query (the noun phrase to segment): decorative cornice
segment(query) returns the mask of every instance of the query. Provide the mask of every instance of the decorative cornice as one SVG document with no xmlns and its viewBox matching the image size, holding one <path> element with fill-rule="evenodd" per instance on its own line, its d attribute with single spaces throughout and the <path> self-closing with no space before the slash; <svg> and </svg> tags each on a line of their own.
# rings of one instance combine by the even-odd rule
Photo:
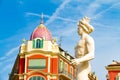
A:
<svg viewBox="0 0 120 80">
<path fill-rule="evenodd" d="M 109 72 L 109 70 L 113 70 L 116 71 L 120 70 L 120 66 L 107 66 L 105 67 Z"/>
<path fill-rule="evenodd" d="M 19 55 L 25 57 L 25 55 L 30 55 L 35 53 L 39 53 L 43 55 L 48 56 L 48 55 L 52 57 L 56 56 L 60 53 L 56 52 L 49 51 L 37 50 L 32 50 L 32 51 L 21 53 L 19 53 Z"/>
<path fill-rule="evenodd" d="M 19 53 L 20 58 L 25 58 L 25 53 Z"/>
<path fill-rule="evenodd" d="M 54 74 L 45 72 L 38 70 L 33 70 L 35 71 L 31 71 L 27 73 L 22 74 L 25 75 L 29 75 L 37 72 L 43 74 L 44 75 L 57 76 L 58 76 L 58 74 Z"/>
</svg>

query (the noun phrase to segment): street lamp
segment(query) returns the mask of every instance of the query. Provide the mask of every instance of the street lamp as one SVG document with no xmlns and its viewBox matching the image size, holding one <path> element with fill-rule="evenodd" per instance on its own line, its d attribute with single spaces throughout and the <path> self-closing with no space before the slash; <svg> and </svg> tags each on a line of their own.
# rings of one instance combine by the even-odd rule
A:
<svg viewBox="0 0 120 80">
<path fill-rule="evenodd" d="M 109 74 L 106 75 L 107 80 L 109 80 L 110 76 L 109 78 Z"/>
</svg>

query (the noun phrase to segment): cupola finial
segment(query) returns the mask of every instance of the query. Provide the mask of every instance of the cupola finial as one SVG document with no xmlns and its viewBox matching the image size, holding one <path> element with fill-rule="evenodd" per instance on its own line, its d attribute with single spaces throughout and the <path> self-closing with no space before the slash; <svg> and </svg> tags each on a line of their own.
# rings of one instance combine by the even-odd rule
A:
<svg viewBox="0 0 120 80">
<path fill-rule="evenodd" d="M 40 25 L 41 24 L 43 24 L 43 18 L 44 16 L 42 12 L 41 17 Z"/>
</svg>

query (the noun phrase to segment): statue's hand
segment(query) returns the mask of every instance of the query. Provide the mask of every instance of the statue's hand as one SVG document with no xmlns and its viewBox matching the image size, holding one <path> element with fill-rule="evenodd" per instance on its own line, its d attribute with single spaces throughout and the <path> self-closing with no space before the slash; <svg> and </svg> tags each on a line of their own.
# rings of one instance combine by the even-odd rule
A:
<svg viewBox="0 0 120 80">
<path fill-rule="evenodd" d="M 79 60 L 80 59 L 72 59 L 71 64 L 76 65 L 78 65 L 80 63 Z"/>
</svg>

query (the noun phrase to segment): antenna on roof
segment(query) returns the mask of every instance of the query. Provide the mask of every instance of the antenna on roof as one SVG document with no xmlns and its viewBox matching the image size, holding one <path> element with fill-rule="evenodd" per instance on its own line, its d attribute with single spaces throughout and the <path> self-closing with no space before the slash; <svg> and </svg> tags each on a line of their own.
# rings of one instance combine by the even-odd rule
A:
<svg viewBox="0 0 120 80">
<path fill-rule="evenodd" d="M 59 46 L 61 47 L 63 37 L 61 35 L 59 41 Z"/>
<path fill-rule="evenodd" d="M 43 20 L 44 16 L 42 12 L 41 17 L 40 25 L 41 24 L 43 24 Z"/>
</svg>

